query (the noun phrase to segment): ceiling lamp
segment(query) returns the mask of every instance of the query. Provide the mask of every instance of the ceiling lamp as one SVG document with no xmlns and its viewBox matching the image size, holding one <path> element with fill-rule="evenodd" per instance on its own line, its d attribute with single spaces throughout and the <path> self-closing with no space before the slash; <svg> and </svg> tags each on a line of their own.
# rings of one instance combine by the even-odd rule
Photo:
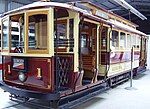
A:
<svg viewBox="0 0 150 109">
<path fill-rule="evenodd" d="M 147 18 L 137 10 L 129 4 L 124 0 L 112 0 L 114 1 L 120 5 L 128 10 L 143 20 L 146 20 Z"/>
</svg>

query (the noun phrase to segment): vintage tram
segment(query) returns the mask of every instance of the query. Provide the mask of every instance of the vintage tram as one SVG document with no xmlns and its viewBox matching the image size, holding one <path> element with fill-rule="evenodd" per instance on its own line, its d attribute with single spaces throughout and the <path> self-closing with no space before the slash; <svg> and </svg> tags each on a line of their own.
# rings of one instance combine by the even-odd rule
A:
<svg viewBox="0 0 150 109">
<path fill-rule="evenodd" d="M 137 30 L 137 25 L 113 13 L 103 9 L 89 2 L 73 2 L 67 3 L 47 2 L 39 1 L 5 13 L 2 16 L 2 38 L 2 52 L 1 50 L 2 57 L 2 71 L 3 77 L 2 88 L 7 91 L 16 96 L 34 98 L 56 101 L 62 98 L 70 97 L 70 96 L 91 90 L 98 87 L 105 82 L 112 86 L 129 78 L 129 73 L 131 70 L 131 47 L 134 47 L 133 56 L 133 68 L 135 73 L 139 71 L 139 69 L 145 69 L 146 63 L 146 50 L 147 38 L 146 34 Z M 19 35 L 12 35 L 13 29 L 17 29 Z M 13 24 L 15 24 L 17 28 L 13 28 Z"/>
</svg>

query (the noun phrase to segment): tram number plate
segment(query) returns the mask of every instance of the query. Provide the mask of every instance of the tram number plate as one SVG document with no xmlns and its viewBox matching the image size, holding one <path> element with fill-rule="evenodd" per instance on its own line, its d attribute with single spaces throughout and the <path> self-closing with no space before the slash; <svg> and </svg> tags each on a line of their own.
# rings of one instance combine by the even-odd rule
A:
<svg viewBox="0 0 150 109">
<path fill-rule="evenodd" d="M 17 58 L 13 58 L 13 68 L 16 69 L 20 70 L 18 69 L 23 70 L 25 69 L 25 60 L 23 59 Z"/>
</svg>

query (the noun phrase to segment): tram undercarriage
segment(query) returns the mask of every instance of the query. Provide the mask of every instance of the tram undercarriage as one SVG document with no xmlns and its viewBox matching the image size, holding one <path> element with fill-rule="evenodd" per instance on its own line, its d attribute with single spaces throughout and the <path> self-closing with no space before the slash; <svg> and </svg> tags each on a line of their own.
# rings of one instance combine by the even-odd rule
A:
<svg viewBox="0 0 150 109">
<path fill-rule="evenodd" d="M 104 81 L 102 81 L 92 85 L 85 85 L 85 88 L 81 90 L 82 89 L 76 89 L 80 91 L 76 91 L 70 90 L 70 93 L 69 90 L 62 91 L 64 90 L 59 90 L 58 92 L 54 93 L 39 93 L 35 91 L 30 91 L 22 89 L 21 93 L 19 88 L 18 90 L 16 87 L 9 86 L 5 84 L 2 83 L 2 84 L 1 88 L 5 90 L 6 91 L 10 92 L 10 100 L 18 101 L 29 103 L 31 99 L 31 103 L 35 103 L 32 105 L 36 105 L 42 107 L 44 106 L 42 105 L 36 104 L 36 102 L 32 102 L 31 98 L 32 99 L 38 99 L 46 101 L 44 102 L 49 102 L 49 104 L 47 107 L 45 106 L 43 107 L 47 108 L 59 108 L 61 109 L 73 107 L 78 105 L 89 100 L 93 97 L 108 90 L 113 87 L 117 86 L 117 85 L 125 82 L 129 80 L 127 79 L 130 79 L 130 71 L 128 72 L 117 75 L 113 77 L 111 77 Z"/>
</svg>

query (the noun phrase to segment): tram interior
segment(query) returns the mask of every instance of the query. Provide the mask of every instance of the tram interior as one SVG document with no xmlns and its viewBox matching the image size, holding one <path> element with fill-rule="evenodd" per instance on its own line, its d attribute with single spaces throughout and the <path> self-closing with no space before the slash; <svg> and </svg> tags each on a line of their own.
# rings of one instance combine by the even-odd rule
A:
<svg viewBox="0 0 150 109">
<path fill-rule="evenodd" d="M 81 85 L 86 85 L 92 83 L 93 83 L 93 81 L 97 80 L 97 75 L 99 75 L 95 73 L 98 73 L 94 70 L 96 67 L 96 51 L 97 47 L 96 43 L 97 37 L 97 26 L 96 24 L 84 21 L 81 23 L 80 21 L 80 45 L 80 59 L 79 63 L 81 66 L 81 70 L 82 68 L 84 73 L 80 75 L 80 73 L 77 81 Z M 68 23 L 66 18 L 70 17 L 69 14 L 70 13 L 66 11 L 68 10 L 60 9 L 55 9 L 55 13 L 54 16 L 55 20 L 54 24 L 55 36 L 55 52 L 56 54 L 56 49 L 58 54 L 58 55 L 62 56 L 62 52 L 64 53 L 68 52 L 68 46 L 64 46 L 69 42 L 65 42 L 67 41 L 67 31 L 68 31 L 67 27 L 67 23 Z M 73 26 L 70 26 L 69 33 L 69 37 L 70 39 L 74 37 L 73 34 L 73 28 L 70 28 Z M 72 25 L 73 22 L 71 18 L 68 25 Z M 57 49 L 56 48 L 56 39 L 57 41 Z M 69 52 L 74 50 L 70 49 L 69 48 Z M 64 14 L 59 14 L 62 13 Z M 57 28 L 57 32 L 56 30 Z M 74 46 L 76 46 L 75 44 Z"/>
<path fill-rule="evenodd" d="M 81 30 L 81 34 L 80 38 L 81 42 L 81 65 L 84 71 L 83 81 L 83 85 L 86 84 L 91 83 L 93 78 L 94 78 L 94 69 L 96 66 L 96 62 L 95 64 L 96 58 L 96 34 L 97 34 L 96 32 L 97 26 L 94 24 L 88 22 L 84 22 L 82 27 Z"/>
</svg>

